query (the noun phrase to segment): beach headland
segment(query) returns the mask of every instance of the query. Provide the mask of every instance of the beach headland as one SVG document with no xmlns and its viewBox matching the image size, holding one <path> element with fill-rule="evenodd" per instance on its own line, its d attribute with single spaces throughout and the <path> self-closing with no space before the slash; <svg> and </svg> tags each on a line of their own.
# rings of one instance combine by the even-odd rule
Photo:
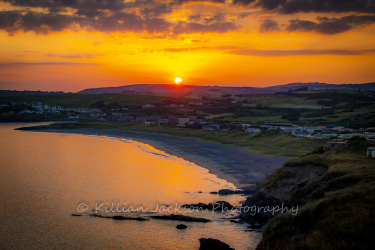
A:
<svg viewBox="0 0 375 250">
<path fill-rule="evenodd" d="M 92 135 L 112 137 L 124 139 L 129 139 L 150 145 L 156 149 L 194 163 L 209 170 L 209 172 L 234 184 L 237 188 L 250 189 L 255 189 L 255 184 L 265 179 L 267 175 L 272 173 L 293 157 L 270 156 L 253 154 L 244 152 L 245 147 L 230 146 L 217 143 L 202 141 L 197 138 L 188 138 L 161 134 L 118 130 L 114 129 L 96 129 L 88 128 L 60 129 L 41 127 L 26 127 L 19 130 L 24 130 L 40 132 L 71 133 L 87 135 Z"/>
</svg>

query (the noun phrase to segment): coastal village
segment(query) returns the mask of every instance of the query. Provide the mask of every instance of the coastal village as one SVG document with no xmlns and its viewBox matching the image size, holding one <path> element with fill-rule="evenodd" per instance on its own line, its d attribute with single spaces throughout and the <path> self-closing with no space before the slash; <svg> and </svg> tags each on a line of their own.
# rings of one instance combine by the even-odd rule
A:
<svg viewBox="0 0 375 250">
<path fill-rule="evenodd" d="M 242 131 L 245 133 L 259 133 L 263 131 L 271 131 L 279 133 L 287 133 L 299 137 L 319 139 L 349 140 L 354 137 L 360 137 L 369 140 L 375 140 L 375 128 L 372 127 L 356 129 L 333 125 L 331 124 L 315 126 L 301 126 L 291 123 L 276 123 L 272 122 L 266 123 L 252 122 L 254 123 L 226 122 L 216 123 L 209 119 L 200 119 L 183 116 L 148 116 L 121 114 L 121 112 L 127 112 L 132 110 L 127 106 L 122 106 L 115 104 L 109 108 L 110 113 L 100 108 L 72 109 L 68 110 L 59 105 L 51 106 L 37 101 L 28 103 L 26 102 L 18 102 L 4 103 L 0 104 L 0 109 L 11 108 L 17 107 L 20 114 L 49 115 L 53 118 L 53 115 L 59 115 L 64 117 L 63 121 L 86 121 L 90 120 L 94 121 L 111 122 L 135 122 L 145 124 L 151 126 L 177 126 L 189 129 L 197 129 L 217 131 Z M 154 101 L 137 108 L 143 110 L 150 110 L 160 108 L 183 108 L 185 104 L 172 102 L 166 105 L 160 101 Z M 186 106 L 193 107 L 200 107 L 205 105 L 200 101 L 189 101 Z M 15 111 L 11 110 L 8 112 L 13 115 Z M 234 100 L 238 97 L 232 96 Z M 111 114 L 114 112 L 118 114 Z"/>
</svg>

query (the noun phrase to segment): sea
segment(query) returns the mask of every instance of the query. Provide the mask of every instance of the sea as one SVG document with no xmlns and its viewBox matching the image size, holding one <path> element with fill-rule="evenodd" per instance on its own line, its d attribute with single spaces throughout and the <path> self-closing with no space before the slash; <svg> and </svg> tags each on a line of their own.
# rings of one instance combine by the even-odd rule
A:
<svg viewBox="0 0 375 250">
<path fill-rule="evenodd" d="M 220 196 L 210 193 L 224 188 L 237 189 L 233 184 L 212 174 L 206 169 L 193 163 L 156 149 L 149 145 L 128 139 L 123 139 L 100 136 L 60 133 L 35 132 L 15 130 L 15 128 L 37 124 L 0 123 L 0 249 L 127 249 L 199 249 L 199 238 L 212 238 L 220 240 L 235 249 L 254 249 L 261 240 L 261 233 L 248 230 L 247 225 L 230 222 L 229 218 L 237 215 L 238 211 L 220 212 L 182 210 L 178 207 L 184 204 L 207 203 L 226 201 L 234 205 L 240 205 L 246 198 L 240 195 Z M 149 218 L 155 215 L 169 215 L 178 213 L 189 216 L 206 218 L 213 221 L 206 223 L 149 219 L 145 221 L 129 220 L 120 221 L 102 217 L 109 215 Z M 184 224 L 189 228 L 182 230 L 176 229 L 177 224 Z M 93 216 L 96 214 L 105 215 L 101 217 Z"/>
</svg>

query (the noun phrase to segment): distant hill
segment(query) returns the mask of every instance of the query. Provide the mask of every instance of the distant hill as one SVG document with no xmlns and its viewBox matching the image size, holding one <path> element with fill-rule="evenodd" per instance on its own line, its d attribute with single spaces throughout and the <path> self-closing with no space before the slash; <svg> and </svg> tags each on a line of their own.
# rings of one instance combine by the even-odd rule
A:
<svg viewBox="0 0 375 250">
<path fill-rule="evenodd" d="M 324 83 L 315 82 L 311 83 L 293 83 L 282 85 L 268 87 L 264 88 L 273 92 L 287 92 L 287 91 L 296 89 L 304 87 L 308 87 L 309 90 L 360 90 L 358 89 L 365 90 L 370 90 L 374 91 L 375 89 L 375 83 L 352 84 L 330 84 Z"/>
<path fill-rule="evenodd" d="M 204 96 L 209 97 L 219 97 L 225 94 L 271 94 L 277 92 L 286 92 L 308 86 L 309 90 L 327 89 L 338 90 L 375 90 L 375 83 L 355 84 L 341 84 L 341 85 L 321 83 L 316 82 L 314 83 L 290 83 L 290 84 L 274 86 L 262 88 L 248 87 L 233 87 L 211 86 L 180 85 L 164 84 L 143 84 L 114 87 L 93 88 L 80 91 L 78 93 L 82 94 L 89 93 L 120 93 L 139 94 L 182 97 L 199 98 Z"/>
<path fill-rule="evenodd" d="M 224 94 L 269 94 L 274 92 L 263 88 L 245 87 L 231 87 L 209 86 L 182 85 L 156 84 L 140 84 L 138 85 L 131 85 L 116 87 L 95 88 L 91 89 L 86 89 L 77 93 L 119 93 L 140 94 L 153 95 L 168 96 L 191 97 L 200 97 L 204 96 L 209 97 L 221 96 Z"/>
</svg>

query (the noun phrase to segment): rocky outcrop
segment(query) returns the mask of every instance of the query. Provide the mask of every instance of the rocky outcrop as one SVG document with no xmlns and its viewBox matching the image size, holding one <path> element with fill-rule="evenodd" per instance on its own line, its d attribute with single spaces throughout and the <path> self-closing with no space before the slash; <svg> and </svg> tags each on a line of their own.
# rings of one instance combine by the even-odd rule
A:
<svg viewBox="0 0 375 250">
<path fill-rule="evenodd" d="M 139 217 L 134 217 L 120 216 L 116 215 L 118 216 L 112 216 L 111 218 L 114 220 L 131 220 L 144 221 L 148 220 L 147 218 Z"/>
<path fill-rule="evenodd" d="M 366 249 L 374 245 L 374 233 L 373 226 L 375 222 L 373 214 L 375 201 L 375 172 L 373 160 L 366 157 L 366 148 L 374 146 L 374 143 L 359 138 L 337 146 L 327 152 L 316 151 L 303 157 L 289 161 L 258 185 L 257 194 L 247 200 L 243 205 L 252 206 L 272 205 L 283 202 L 286 207 L 299 206 L 298 213 L 280 214 L 268 221 L 266 226 L 262 227 L 263 237 L 256 250 L 267 249 Z M 240 214 L 249 221 L 254 220 L 250 212 Z M 260 212 L 267 219 L 271 215 Z"/>
<path fill-rule="evenodd" d="M 306 204 L 311 201 L 312 192 L 300 192 L 314 182 L 315 179 L 325 173 L 329 169 L 325 166 L 308 163 L 303 163 L 295 165 L 291 162 L 287 162 L 285 165 L 277 170 L 262 182 L 258 184 L 254 195 L 247 198 L 245 202 L 242 204 L 240 218 L 252 224 L 258 223 L 263 224 L 276 215 L 290 211 Z"/>
<path fill-rule="evenodd" d="M 228 195 L 239 194 L 243 194 L 247 195 L 254 194 L 255 190 L 247 189 L 234 190 L 228 189 L 222 189 L 217 192 L 217 191 L 210 192 L 210 194 Z"/>
<path fill-rule="evenodd" d="M 180 207 L 192 210 L 197 210 L 202 211 L 207 210 L 219 212 L 226 212 L 236 207 L 234 206 L 233 206 L 229 203 L 225 201 L 218 201 L 214 203 L 204 204 L 205 203 L 192 204 L 185 204 Z"/>
<path fill-rule="evenodd" d="M 178 215 L 172 214 L 170 215 L 164 215 L 152 216 L 150 217 L 154 219 L 167 220 L 173 220 L 189 222 L 201 222 L 205 223 L 207 222 L 211 222 L 211 220 L 203 218 L 189 217 L 191 216 Z"/>
<path fill-rule="evenodd" d="M 226 189 L 222 189 L 218 191 L 218 194 L 221 195 L 230 195 L 235 193 L 235 191 L 234 190 Z"/>
<path fill-rule="evenodd" d="M 187 226 L 183 224 L 180 224 L 175 227 L 178 229 L 186 229 L 187 227 Z"/>
<path fill-rule="evenodd" d="M 229 248 L 231 247 L 227 244 L 220 241 L 216 239 L 208 238 L 202 238 L 198 240 L 200 241 L 200 246 L 199 250 L 234 250 L 233 248 Z"/>
</svg>

